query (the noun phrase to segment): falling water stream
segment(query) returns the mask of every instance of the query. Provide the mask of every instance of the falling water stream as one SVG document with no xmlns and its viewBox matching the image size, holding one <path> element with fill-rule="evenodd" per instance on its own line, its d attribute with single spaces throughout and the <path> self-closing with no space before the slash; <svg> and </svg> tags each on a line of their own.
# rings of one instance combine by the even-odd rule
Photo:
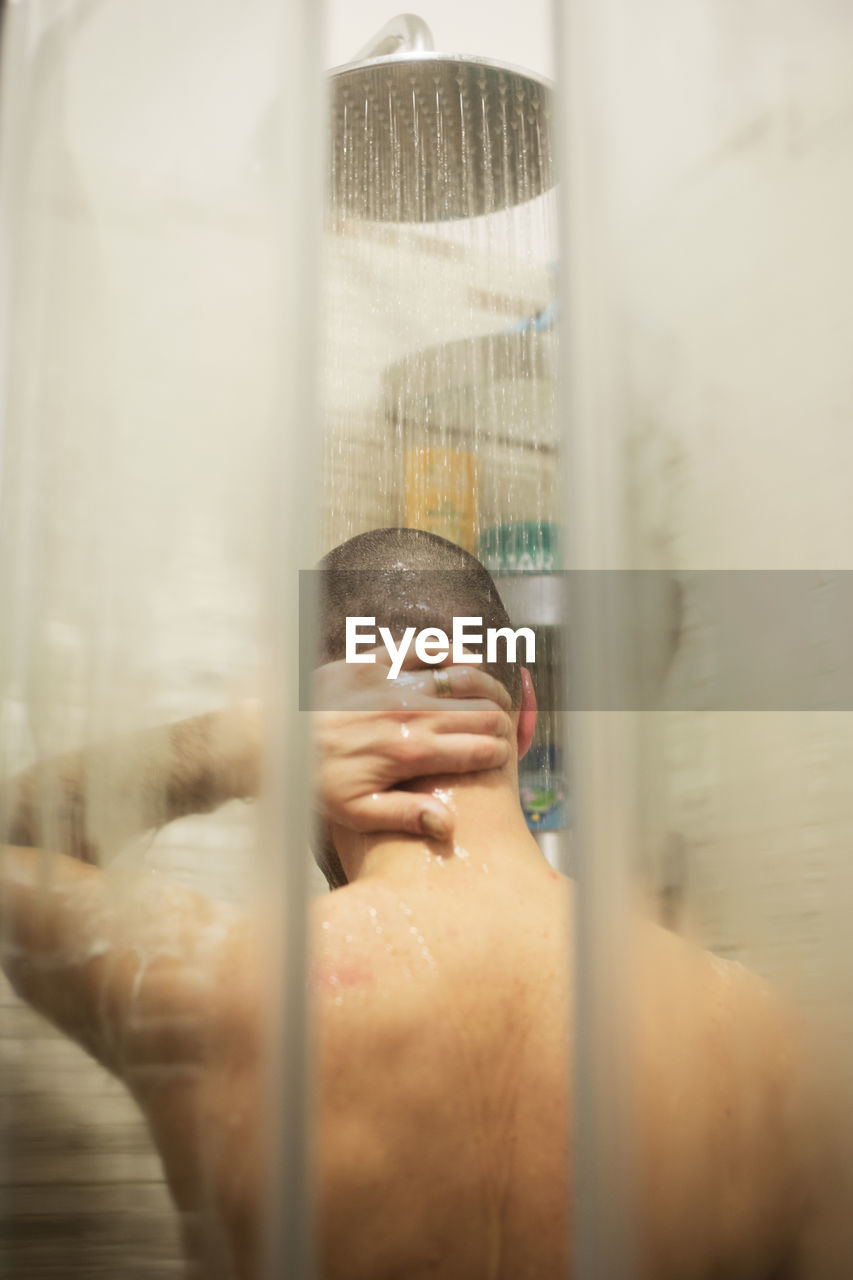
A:
<svg viewBox="0 0 853 1280">
<path fill-rule="evenodd" d="M 553 107 L 551 92 L 542 82 L 509 68 L 427 53 L 368 61 L 333 73 L 329 228 L 325 237 L 326 306 L 323 313 L 327 373 L 324 378 L 326 542 L 329 546 L 369 528 L 397 523 L 438 533 L 476 555 L 495 570 L 548 570 L 558 567 L 559 488 L 556 192 L 552 151 Z M 551 777 L 561 741 L 554 657 L 544 655 L 535 675 L 543 714 L 531 757 L 542 761 L 534 790 L 539 800 L 563 788 L 562 775 Z M 550 805 L 551 825 L 566 825 L 560 803 Z"/>
</svg>

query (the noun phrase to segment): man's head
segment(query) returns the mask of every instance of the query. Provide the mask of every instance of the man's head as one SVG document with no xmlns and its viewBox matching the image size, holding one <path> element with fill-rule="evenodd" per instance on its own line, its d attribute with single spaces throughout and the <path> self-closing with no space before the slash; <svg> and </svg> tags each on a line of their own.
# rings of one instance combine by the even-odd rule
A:
<svg viewBox="0 0 853 1280">
<path fill-rule="evenodd" d="M 448 636 L 452 635 L 454 617 L 476 617 L 482 619 L 482 631 L 510 627 L 510 620 L 489 573 L 475 558 L 451 542 L 428 532 L 407 528 L 384 528 L 356 536 L 329 552 L 317 566 L 321 573 L 318 595 L 318 665 L 339 661 L 346 656 L 346 618 L 375 618 L 377 626 L 388 627 L 397 645 L 407 628 L 439 628 Z M 528 673 L 517 663 L 508 661 L 505 647 L 499 644 L 496 661 L 483 663 L 480 668 L 503 685 L 509 694 L 516 720 L 519 759 L 528 748 L 536 721 L 535 699 Z M 328 829 L 314 852 L 331 888 L 347 884 L 347 877 Z"/>
<path fill-rule="evenodd" d="M 351 617 L 375 617 L 378 626 L 387 626 L 397 643 L 410 626 L 419 631 L 432 626 L 451 636 L 455 617 L 480 617 L 483 631 L 510 627 L 510 620 L 488 571 L 470 554 L 447 540 L 429 532 L 406 528 L 385 528 L 359 535 L 333 549 L 319 564 L 322 575 L 319 611 L 320 663 L 342 660 L 346 651 L 346 618 Z M 508 690 L 514 709 L 520 705 L 522 686 L 521 665 L 507 660 L 504 646 L 498 646 L 497 661 L 483 663 L 483 668 Z"/>
</svg>

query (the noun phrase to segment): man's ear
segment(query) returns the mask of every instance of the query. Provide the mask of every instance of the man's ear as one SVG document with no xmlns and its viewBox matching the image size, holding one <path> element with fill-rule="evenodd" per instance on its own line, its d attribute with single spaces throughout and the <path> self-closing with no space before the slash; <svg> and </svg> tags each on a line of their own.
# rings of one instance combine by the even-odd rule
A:
<svg viewBox="0 0 853 1280">
<path fill-rule="evenodd" d="M 521 667 L 522 683 L 522 696 L 516 731 L 519 761 L 523 758 L 529 749 L 535 730 L 537 715 L 537 708 L 536 697 L 531 675 L 527 668 Z"/>
</svg>

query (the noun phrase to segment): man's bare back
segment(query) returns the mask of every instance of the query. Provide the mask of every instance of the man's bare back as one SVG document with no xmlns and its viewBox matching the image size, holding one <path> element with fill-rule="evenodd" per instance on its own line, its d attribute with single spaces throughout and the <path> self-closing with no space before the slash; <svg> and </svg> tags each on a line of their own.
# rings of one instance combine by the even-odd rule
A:
<svg viewBox="0 0 853 1280">
<path fill-rule="evenodd" d="M 314 983 L 319 1031 L 322 1239 L 329 1277 L 431 1276 L 521 1280 L 570 1274 L 572 1144 L 570 1138 L 572 884 L 551 871 L 526 833 L 514 832 L 512 840 L 468 841 L 463 857 L 381 842 L 381 870 L 334 896 L 320 913 Z M 810 1173 L 806 1168 L 793 1030 L 781 1006 L 754 977 L 653 926 L 638 924 L 633 952 L 636 1023 L 640 1275 L 657 1280 L 738 1276 L 766 1280 L 793 1257 L 806 1220 Z"/>
<path fill-rule="evenodd" d="M 548 1280 L 571 1274 L 573 1219 L 572 976 L 572 885 L 553 873 L 527 830 L 518 799 L 517 762 L 530 742 L 536 713 L 528 676 L 517 704 L 502 687 L 454 712 L 407 686 L 389 720 L 369 701 L 335 723 L 325 745 L 339 803 L 325 806 L 338 890 L 313 909 L 310 974 L 316 1077 L 315 1114 L 320 1274 L 327 1280 Z M 125 1080 L 147 1117 L 182 1219 L 194 1276 L 210 1279 L 259 1275 L 267 1201 L 269 1024 L 274 976 L 258 915 L 238 912 L 164 881 L 144 877 L 126 886 L 61 854 L 44 867 L 36 850 L 13 849 L 3 854 L 4 965 L 20 993 Z M 637 1273 L 641 1280 L 846 1280 L 853 1275 L 844 1185 L 805 1060 L 805 1039 L 779 1002 L 753 976 L 639 920 L 626 949 L 635 1061 L 626 1063 L 636 1105 Z M 258 776 L 241 751 L 228 765 L 218 763 L 211 735 L 195 728 L 155 790 L 214 804 L 228 796 L 225 778 Z M 422 834 L 447 815 L 453 811 L 453 839 Z M 444 681 L 479 680 L 455 666 Z M 379 779 L 362 769 L 364 759 L 378 761 Z"/>
<path fill-rule="evenodd" d="M 337 835 L 351 884 L 314 906 L 311 976 L 317 1071 L 316 1120 L 321 1274 L 330 1280 L 377 1280 L 426 1276 L 520 1280 L 569 1274 L 572 1213 L 570 1107 L 572 884 L 553 872 L 505 803 L 498 773 L 489 784 L 456 784 L 457 846 L 410 837 Z M 639 1275 L 650 1278 L 767 1280 L 779 1274 L 819 1279 L 846 1275 L 825 1261 L 797 1271 L 797 1250 L 806 1237 L 815 1185 L 801 1070 L 802 1046 L 783 1007 L 756 978 L 649 924 L 638 923 L 632 953 L 637 1063 Z M 203 1256 L 202 1275 L 253 1275 L 261 1233 L 267 1121 L 263 1080 L 268 989 L 265 953 L 254 919 L 230 915 L 180 891 L 163 923 L 174 938 L 180 917 L 193 944 L 185 965 L 151 970 L 137 991 L 134 1021 L 149 1029 L 148 999 L 162 1015 L 164 983 L 175 996 L 186 983 L 185 1008 L 173 1003 L 162 1043 L 145 1046 L 156 1066 L 126 1061 L 125 1076 L 148 1115 L 193 1248 Z M 189 1074 L 157 1070 L 164 1058 L 176 1066 L 184 1053 Z M 183 1048 L 173 1029 L 194 1012 Z M 487 810 L 499 836 L 478 837 Z"/>
<path fill-rule="evenodd" d="M 569 1273 L 571 1208 L 570 1168 L 571 934 L 572 886 L 532 853 L 510 874 L 500 859 L 471 846 L 466 857 L 392 839 L 381 842 L 383 869 L 315 905 L 311 985 L 317 1044 L 317 1156 L 321 1274 L 331 1280 L 440 1276 L 448 1280 L 545 1278 Z M 807 1218 L 810 1183 L 793 1068 L 797 1052 L 784 1012 L 768 991 L 747 973 L 649 925 L 638 928 L 637 946 L 641 1224 L 641 1274 L 657 1280 L 738 1276 L 766 1280 L 794 1257 Z M 202 1065 L 195 1036 L 187 1043 L 189 1076 L 129 1068 L 126 1076 L 150 1119 L 176 1199 L 209 1247 L 212 1211 L 225 1237 L 201 1271 L 211 1276 L 229 1255 L 239 1276 L 251 1275 L 261 1231 L 264 1155 L 265 958 L 252 920 L 217 921 L 227 928 L 214 956 L 195 956 L 210 979 Z M 148 1048 L 157 1063 L 181 1052 L 172 1032 L 170 1042 Z M 187 972 L 189 1001 L 203 1017 L 197 977 Z M 161 1000 L 155 973 L 150 997 Z M 145 982 L 138 1011 L 144 1025 Z"/>
<path fill-rule="evenodd" d="M 412 837 L 337 835 L 351 884 L 314 906 L 311 986 L 317 1043 L 317 1156 L 321 1274 L 331 1280 L 430 1276 L 522 1279 L 567 1274 L 571 1233 L 570 1055 L 572 883 L 555 876 L 505 802 L 500 770 L 491 772 L 492 785 L 439 781 L 455 790 L 457 846 Z M 39 907 L 27 917 L 28 945 L 42 931 L 42 952 L 66 967 L 58 985 L 55 966 L 6 963 L 20 991 L 123 1077 L 148 1117 L 200 1276 L 253 1275 L 259 1256 L 267 1123 L 264 1082 L 269 987 L 266 954 L 256 920 L 173 885 L 143 880 L 118 899 L 99 873 L 67 858 L 57 858 L 53 891 L 37 888 L 39 854 L 24 849 L 7 854 L 6 872 Z M 782 1007 L 754 977 L 651 925 L 641 925 L 634 944 L 642 1275 L 658 1280 L 734 1276 L 766 1280 L 793 1259 L 806 1229 L 815 1182 L 798 1090 L 800 1050 Z M 63 935 L 64 910 L 77 898 L 96 927 L 83 951 Z M 848 1274 L 826 1263 L 789 1274 L 816 1280 Z M 81 1026 L 79 1008 L 98 1008 L 98 1018 Z M 497 836 L 483 838 L 485 811 Z"/>
</svg>

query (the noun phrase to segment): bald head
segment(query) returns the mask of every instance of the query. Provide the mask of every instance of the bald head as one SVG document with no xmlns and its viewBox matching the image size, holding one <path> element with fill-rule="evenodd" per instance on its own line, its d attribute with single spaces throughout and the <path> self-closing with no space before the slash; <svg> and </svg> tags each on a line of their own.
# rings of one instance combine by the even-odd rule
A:
<svg viewBox="0 0 853 1280">
<path fill-rule="evenodd" d="M 359 535 L 333 549 L 317 566 L 323 571 L 319 611 L 320 663 L 342 660 L 346 653 L 346 617 L 375 617 L 379 625 L 387 627 L 397 642 L 412 625 L 419 631 L 432 626 L 451 635 L 454 617 L 479 617 L 485 630 L 510 627 L 510 621 L 490 574 L 473 556 L 447 540 L 427 531 L 405 528 L 384 528 Z M 521 667 L 504 659 L 483 663 L 483 669 L 500 682 L 510 695 L 514 709 L 521 699 Z"/>
</svg>

